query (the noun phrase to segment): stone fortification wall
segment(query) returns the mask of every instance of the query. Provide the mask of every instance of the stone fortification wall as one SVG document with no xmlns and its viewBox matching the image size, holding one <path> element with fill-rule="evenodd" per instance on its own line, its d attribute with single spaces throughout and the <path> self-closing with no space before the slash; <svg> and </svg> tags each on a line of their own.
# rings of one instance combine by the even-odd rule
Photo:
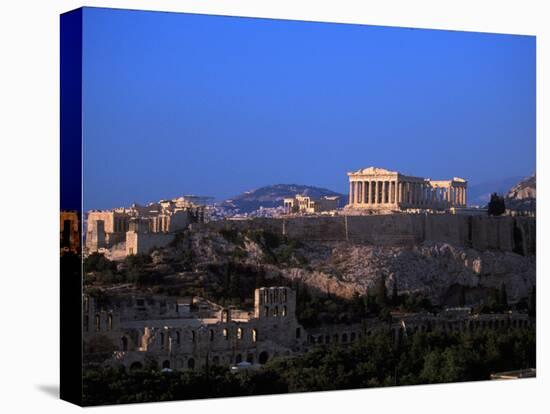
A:
<svg viewBox="0 0 550 414">
<path fill-rule="evenodd" d="M 262 229 L 303 241 L 346 241 L 371 243 L 377 245 L 410 245 L 425 242 L 444 242 L 458 246 L 471 247 L 480 250 L 497 250 L 514 252 L 525 255 L 535 255 L 536 225 L 535 219 L 530 217 L 509 217 L 470 216 L 447 214 L 416 215 L 412 214 L 389 214 L 388 215 L 312 217 L 268 218 L 235 221 L 226 220 L 191 226 L 195 228 L 206 226 L 214 230 L 231 228 L 241 230 Z"/>
<path fill-rule="evenodd" d="M 128 231 L 126 234 L 126 255 L 149 253 L 152 249 L 165 247 L 171 243 L 174 239 L 176 233 L 141 233 L 133 231 Z"/>
</svg>

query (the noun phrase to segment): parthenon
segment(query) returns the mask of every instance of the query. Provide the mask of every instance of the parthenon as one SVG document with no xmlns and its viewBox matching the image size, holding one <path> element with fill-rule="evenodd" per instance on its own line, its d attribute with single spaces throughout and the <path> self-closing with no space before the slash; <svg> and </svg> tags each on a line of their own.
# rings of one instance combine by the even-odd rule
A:
<svg viewBox="0 0 550 414">
<path fill-rule="evenodd" d="M 346 208 L 351 209 L 380 210 L 400 210 L 413 209 L 444 210 L 454 207 L 466 207 L 467 180 L 455 177 L 449 180 L 433 180 L 421 177 L 407 176 L 395 171 L 390 171 L 382 168 L 370 167 L 353 172 L 348 172 L 349 182 L 349 202 Z"/>
</svg>

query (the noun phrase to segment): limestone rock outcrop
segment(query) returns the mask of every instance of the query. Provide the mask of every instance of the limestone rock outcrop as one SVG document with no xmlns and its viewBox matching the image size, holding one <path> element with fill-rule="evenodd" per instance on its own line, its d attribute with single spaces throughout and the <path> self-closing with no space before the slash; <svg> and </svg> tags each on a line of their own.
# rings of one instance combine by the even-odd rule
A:
<svg viewBox="0 0 550 414">
<path fill-rule="evenodd" d="M 300 269 L 291 269 L 285 272 L 286 276 L 293 279 L 299 279 L 318 290 L 349 298 L 356 292 L 364 294 L 374 287 L 380 278 L 385 278 L 388 290 L 392 290 L 395 282 L 399 293 L 420 293 L 436 304 L 444 302 L 448 304 L 457 301 L 457 287 L 464 286 L 466 293 L 466 301 L 471 304 L 477 303 L 490 289 L 499 289 L 504 283 L 510 301 L 516 301 L 527 296 L 535 282 L 535 256 L 526 257 L 512 252 L 488 251 L 480 252 L 476 250 L 456 247 L 446 243 L 427 243 L 413 247 L 374 246 L 365 244 L 325 243 L 310 250 L 309 258 L 311 267 L 318 270 L 311 272 Z"/>
</svg>

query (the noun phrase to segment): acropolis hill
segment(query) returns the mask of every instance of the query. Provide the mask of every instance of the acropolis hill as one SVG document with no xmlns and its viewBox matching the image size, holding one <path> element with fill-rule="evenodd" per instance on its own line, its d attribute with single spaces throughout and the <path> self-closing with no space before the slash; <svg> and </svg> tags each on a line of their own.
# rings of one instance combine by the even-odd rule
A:
<svg viewBox="0 0 550 414">
<path fill-rule="evenodd" d="M 534 323 L 527 314 L 515 312 L 473 314 L 469 309 L 487 302 L 496 292 L 505 291 L 508 304 L 520 303 L 531 295 L 536 284 L 536 218 L 508 215 L 493 217 L 483 210 L 477 212 L 466 208 L 466 181 L 456 178 L 446 181 L 436 181 L 370 168 L 349 174 L 352 190 L 347 207 L 337 209 L 335 195 L 296 195 L 282 199 L 283 211 L 278 217 L 209 219 L 207 206 L 200 206 L 181 198 L 106 212 L 91 212 L 88 217 L 88 254 L 98 250 L 116 262 L 105 275 L 96 269 L 86 273 L 87 288 L 104 287 L 113 298 L 103 309 L 91 295 L 85 300 L 84 335 L 86 341 L 92 341 L 99 335 L 108 336 L 117 347 L 112 362 L 134 369 L 142 368 L 151 357 L 163 368 L 190 371 L 209 365 L 262 364 L 274 358 L 301 355 L 319 344 L 347 344 L 388 328 L 393 340 L 399 341 L 401 329 L 406 324 L 410 332 L 435 328 L 443 330 L 525 329 Z M 313 313 L 320 326 L 298 315 L 297 291 L 289 286 L 299 287 L 318 299 L 336 298 L 346 304 L 359 297 L 372 296 L 381 283 L 389 293 L 425 299 L 443 311 L 438 314 L 428 311 L 392 314 L 390 323 L 343 313 L 341 308 L 329 308 Z M 210 301 L 221 294 L 249 305 L 239 309 Z M 136 277 L 126 271 L 134 260 L 144 262 Z"/>
<path fill-rule="evenodd" d="M 193 255 L 205 263 L 222 263 L 244 255 L 244 261 L 255 266 L 265 266 L 253 242 L 245 244 L 246 250 L 223 239 L 219 234 L 236 232 L 244 237 L 251 232 L 270 233 L 277 237 L 301 243 L 301 255 L 316 265 L 310 270 L 273 268 L 287 278 L 300 280 L 321 290 L 328 287 L 338 295 L 350 297 L 356 292 L 363 292 L 384 274 L 388 276 L 388 289 L 395 282 L 405 291 L 423 291 L 434 301 L 443 300 L 453 285 L 464 286 L 474 290 L 494 288 L 506 283 L 511 301 L 526 296 L 535 282 L 536 218 L 506 215 L 496 217 L 487 215 L 487 211 L 465 208 L 466 180 L 456 178 L 446 181 L 435 181 L 374 168 L 368 168 L 348 174 L 352 189 L 349 202 L 345 208 L 328 211 L 316 211 L 320 206 L 329 207 L 331 203 L 311 203 L 316 197 L 305 196 L 281 199 L 279 204 L 286 209 L 278 217 L 209 220 L 208 206 L 198 206 L 182 198 L 109 211 L 91 212 L 88 216 L 88 228 L 85 254 L 101 251 L 111 260 L 121 260 L 130 255 L 139 254 L 169 256 L 180 237 L 196 241 L 177 254 L 185 254 L 191 247 Z M 334 259 L 346 266 L 333 271 L 327 271 Z M 320 251 L 325 259 L 317 260 Z M 298 203 L 293 206 L 289 204 L 293 200 Z"/>
<path fill-rule="evenodd" d="M 188 229 L 212 228 L 267 229 L 275 233 L 301 240 L 362 242 L 377 245 L 413 245 L 425 242 L 444 242 L 459 246 L 484 250 L 491 249 L 528 254 L 535 253 L 535 220 L 524 217 L 489 217 L 484 210 L 466 208 L 467 181 L 463 179 L 437 180 L 406 175 L 381 168 L 370 167 L 347 173 L 350 187 L 349 201 L 344 209 L 338 209 L 335 196 L 315 198 L 298 195 L 280 200 L 285 212 L 280 217 L 240 220 L 226 220 L 212 221 L 208 219 L 207 207 L 196 205 L 183 197 L 142 206 L 137 205 L 108 211 L 91 211 L 88 215 L 86 246 L 88 254 L 103 248 L 119 252 L 118 257 L 148 252 L 155 248 L 161 248 L 171 243 L 176 233 Z"/>
</svg>

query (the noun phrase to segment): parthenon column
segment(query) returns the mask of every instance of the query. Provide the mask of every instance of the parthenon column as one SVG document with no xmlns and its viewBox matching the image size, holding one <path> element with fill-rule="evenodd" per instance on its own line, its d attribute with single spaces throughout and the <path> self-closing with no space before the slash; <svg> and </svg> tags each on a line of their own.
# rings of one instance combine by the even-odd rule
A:
<svg viewBox="0 0 550 414">
<path fill-rule="evenodd" d="M 352 205 L 353 195 L 353 183 L 351 180 L 349 183 L 349 200 L 348 204 Z"/>
<path fill-rule="evenodd" d="M 429 184 L 427 182 L 426 187 L 426 204 L 429 206 L 431 203 L 431 188 Z"/>
<path fill-rule="evenodd" d="M 426 186 L 426 202 L 429 207 L 430 207 L 432 203 L 431 198 L 431 187 L 428 183 Z"/>
<path fill-rule="evenodd" d="M 428 184 L 424 183 L 424 205 L 428 205 L 429 203 L 429 188 Z"/>
<path fill-rule="evenodd" d="M 375 203 L 375 195 L 374 197 L 375 191 L 375 182 L 371 180 L 370 183 L 370 203 L 373 204 Z"/>
<path fill-rule="evenodd" d="M 401 202 L 401 183 L 402 182 L 396 181 L 396 202 L 399 203 Z"/>
<path fill-rule="evenodd" d="M 372 181 L 370 180 L 369 179 L 368 184 L 367 199 L 367 203 L 370 204 L 372 204 Z"/>
</svg>

